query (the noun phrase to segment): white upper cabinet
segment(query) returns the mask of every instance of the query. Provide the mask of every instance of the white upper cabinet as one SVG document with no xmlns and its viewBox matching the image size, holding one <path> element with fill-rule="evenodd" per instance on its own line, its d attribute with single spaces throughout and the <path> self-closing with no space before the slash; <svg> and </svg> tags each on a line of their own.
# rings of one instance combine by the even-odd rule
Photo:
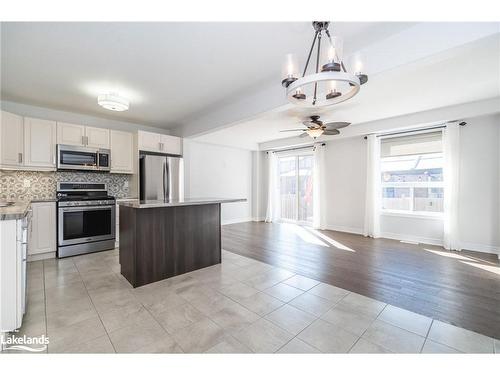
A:
<svg viewBox="0 0 500 375">
<path fill-rule="evenodd" d="M 1 112 L 0 135 L 0 165 L 3 167 L 18 167 L 23 165 L 24 161 L 24 154 L 23 150 L 24 146 L 24 136 L 23 117 L 3 111 Z"/>
<path fill-rule="evenodd" d="M 138 131 L 138 142 L 139 150 L 146 151 L 156 152 L 170 154 L 181 155 L 182 153 L 181 138 L 173 136 L 154 133 L 142 131 Z"/>
<path fill-rule="evenodd" d="M 161 142 L 162 152 L 169 153 L 167 154 L 181 155 L 182 153 L 181 138 L 175 136 L 165 135 L 161 135 Z"/>
<path fill-rule="evenodd" d="M 109 129 L 92 127 L 76 124 L 57 122 L 57 144 L 71 145 L 96 148 L 103 148 L 108 149 L 110 148 Z"/>
<path fill-rule="evenodd" d="M 111 147 L 111 173 L 134 173 L 134 134 L 127 132 L 112 130 L 110 131 Z"/>
<path fill-rule="evenodd" d="M 83 125 L 74 124 L 59 122 L 57 122 L 57 144 L 83 146 L 85 145 L 85 126 Z"/>
<path fill-rule="evenodd" d="M 142 131 L 138 131 L 138 144 L 139 150 L 157 152 L 161 152 L 161 147 L 160 149 L 161 141 L 161 136 L 160 134 Z"/>
<path fill-rule="evenodd" d="M 95 148 L 99 148 L 110 149 L 110 131 L 109 129 L 90 127 L 86 126 L 85 129 L 86 142 L 86 146 Z"/>
<path fill-rule="evenodd" d="M 53 170 L 56 166 L 56 122 L 52 121 L 32 118 L 24 118 L 24 148 L 25 156 L 24 165 L 30 167 L 38 167 L 37 169 L 47 168 L 49 170 Z"/>
</svg>

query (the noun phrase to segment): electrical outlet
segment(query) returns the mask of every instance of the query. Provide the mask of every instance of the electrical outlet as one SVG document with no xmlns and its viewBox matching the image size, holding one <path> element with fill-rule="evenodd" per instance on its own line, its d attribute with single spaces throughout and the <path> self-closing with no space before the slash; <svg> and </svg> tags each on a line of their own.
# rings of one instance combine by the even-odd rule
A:
<svg viewBox="0 0 500 375">
<path fill-rule="evenodd" d="M 128 189 L 129 185 L 129 182 L 128 181 L 124 181 L 123 186 L 124 189 Z"/>
<path fill-rule="evenodd" d="M 29 188 L 31 185 L 31 181 L 28 179 L 24 179 L 23 182 L 23 187 L 25 188 Z"/>
</svg>

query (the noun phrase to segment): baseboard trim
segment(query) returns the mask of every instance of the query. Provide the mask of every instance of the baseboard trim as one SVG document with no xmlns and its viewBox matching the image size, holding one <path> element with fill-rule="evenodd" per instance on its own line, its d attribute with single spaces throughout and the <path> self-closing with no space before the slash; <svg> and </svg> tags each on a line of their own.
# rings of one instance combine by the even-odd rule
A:
<svg viewBox="0 0 500 375">
<path fill-rule="evenodd" d="M 56 257 L 56 252 L 46 252 L 48 253 L 36 254 L 32 255 L 28 255 L 27 260 L 27 262 L 40 261 L 38 260 L 52 259 Z"/>
<path fill-rule="evenodd" d="M 380 237 L 390 239 L 402 241 L 406 241 L 417 242 L 417 243 L 433 245 L 439 246 L 443 246 L 443 240 L 438 238 L 430 238 L 418 236 L 395 233 L 385 232 L 381 233 Z"/>
<path fill-rule="evenodd" d="M 461 245 L 462 249 L 465 250 L 476 251 L 485 253 L 489 253 L 498 255 L 500 259 L 500 247 L 475 243 L 463 242 Z"/>
<path fill-rule="evenodd" d="M 333 225 L 326 225 L 324 229 L 329 230 L 343 232 L 355 234 L 363 234 L 363 229 L 359 228 L 343 226 Z"/>
<path fill-rule="evenodd" d="M 249 217 L 247 218 L 240 218 L 228 220 L 222 220 L 221 225 L 236 224 L 236 223 L 249 222 L 254 221 L 253 218 Z"/>
</svg>

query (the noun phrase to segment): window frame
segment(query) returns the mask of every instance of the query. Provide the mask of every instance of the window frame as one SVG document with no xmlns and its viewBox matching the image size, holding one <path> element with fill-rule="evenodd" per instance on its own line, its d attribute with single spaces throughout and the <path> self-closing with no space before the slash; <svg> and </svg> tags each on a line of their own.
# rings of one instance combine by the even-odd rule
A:
<svg viewBox="0 0 500 375">
<path fill-rule="evenodd" d="M 414 190 L 417 188 L 445 188 L 445 181 L 420 181 L 398 182 L 386 182 L 382 181 L 382 172 L 380 172 L 380 214 L 387 216 L 395 216 L 413 218 L 433 219 L 440 220 L 444 219 L 444 212 L 426 211 L 414 211 Z M 410 209 L 408 210 L 387 209 L 382 207 L 383 192 L 385 188 L 409 188 L 410 192 Z M 385 158 L 381 156 L 379 157 L 380 165 L 380 169 Z M 441 151 L 441 157 L 444 158 L 444 155 Z M 415 155 L 426 155 L 424 153 Z"/>
</svg>

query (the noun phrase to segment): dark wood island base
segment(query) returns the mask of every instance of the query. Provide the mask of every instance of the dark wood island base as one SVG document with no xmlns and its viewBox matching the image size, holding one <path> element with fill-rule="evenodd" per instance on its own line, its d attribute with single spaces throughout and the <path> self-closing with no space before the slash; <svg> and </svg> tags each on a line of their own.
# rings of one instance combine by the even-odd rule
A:
<svg viewBox="0 0 500 375">
<path fill-rule="evenodd" d="M 221 203 L 243 202 L 247 199 L 220 199 L 216 198 L 194 199 L 185 199 L 167 202 L 161 201 L 143 201 L 135 200 L 120 202 L 120 259 L 121 273 L 134 288 L 217 264 L 221 262 Z"/>
<path fill-rule="evenodd" d="M 121 273 L 130 283 L 134 288 L 199 269 L 221 263 L 221 203 L 210 204 L 184 205 L 164 207 L 155 207 L 145 208 L 120 205 L 120 239 L 119 256 L 121 267 Z"/>
</svg>

